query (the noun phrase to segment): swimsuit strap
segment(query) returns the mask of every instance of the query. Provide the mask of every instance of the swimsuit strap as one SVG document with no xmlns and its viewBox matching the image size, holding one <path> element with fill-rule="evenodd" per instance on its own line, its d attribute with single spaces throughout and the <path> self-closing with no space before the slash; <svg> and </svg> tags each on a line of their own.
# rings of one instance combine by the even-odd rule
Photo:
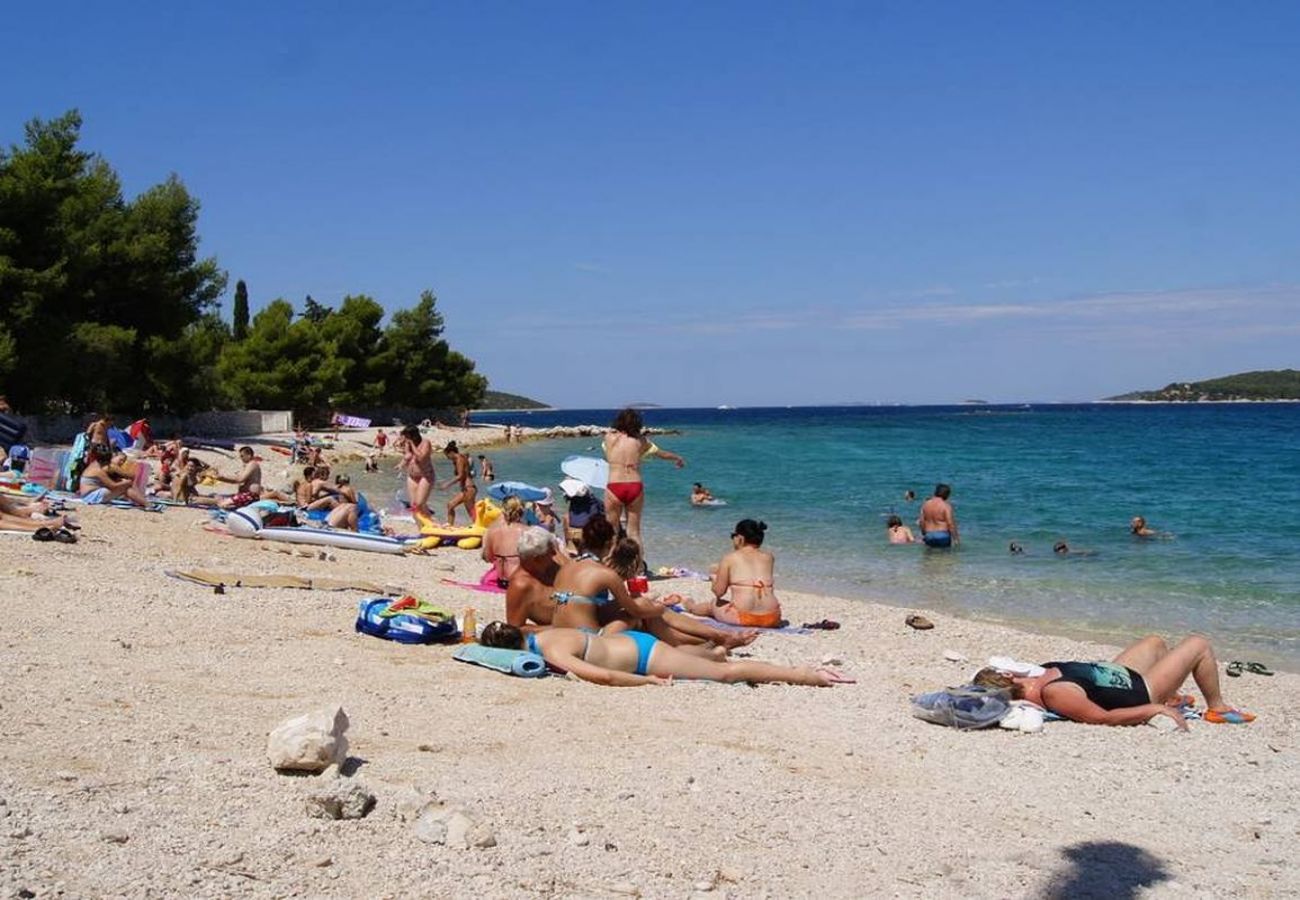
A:
<svg viewBox="0 0 1300 900">
<path fill-rule="evenodd" d="M 603 592 L 604 596 L 590 596 L 582 595 L 567 591 L 556 591 L 551 596 L 558 604 L 563 605 L 570 603 L 582 604 L 596 606 L 602 606 L 609 602 L 608 592 Z"/>
</svg>

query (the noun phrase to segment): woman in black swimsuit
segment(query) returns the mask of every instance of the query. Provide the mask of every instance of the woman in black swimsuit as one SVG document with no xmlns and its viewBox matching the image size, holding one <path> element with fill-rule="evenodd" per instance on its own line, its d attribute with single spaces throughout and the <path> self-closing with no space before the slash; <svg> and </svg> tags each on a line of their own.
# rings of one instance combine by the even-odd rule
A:
<svg viewBox="0 0 1300 900">
<path fill-rule="evenodd" d="M 1044 662 L 1045 673 L 1032 677 L 1011 675 L 992 668 L 983 669 L 975 676 L 975 683 L 1009 690 L 1014 698 L 1027 700 L 1066 718 L 1090 724 L 1117 725 L 1143 724 L 1160 714 L 1172 718 L 1180 729 L 1186 730 L 1178 691 L 1190 674 L 1204 696 L 1208 708 L 1205 718 L 1209 722 L 1239 724 L 1254 720 L 1255 715 L 1229 707 L 1222 698 L 1215 655 L 1208 639 L 1199 635 L 1189 636 L 1172 648 L 1160 637 L 1152 634 L 1131 645 L 1110 662 Z"/>
</svg>

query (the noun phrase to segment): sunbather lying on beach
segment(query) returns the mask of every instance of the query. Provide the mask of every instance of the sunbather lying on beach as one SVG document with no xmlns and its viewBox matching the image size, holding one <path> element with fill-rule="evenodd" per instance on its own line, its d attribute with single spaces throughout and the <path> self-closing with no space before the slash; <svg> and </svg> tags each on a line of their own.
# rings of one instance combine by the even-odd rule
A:
<svg viewBox="0 0 1300 900">
<path fill-rule="evenodd" d="M 612 626 L 604 634 L 594 634 L 571 628 L 551 628 L 525 635 L 518 627 L 494 621 L 485 628 L 480 638 L 482 645 L 510 649 L 527 649 L 542 656 L 549 663 L 586 681 L 611 686 L 670 685 L 674 678 L 725 682 L 782 683 L 815 686 L 826 686 L 852 682 L 833 669 L 793 668 L 756 661 L 720 661 L 696 656 L 669 645 L 646 633 Z"/>
<path fill-rule="evenodd" d="M 28 501 L 15 497 L 0 495 L 0 530 L 36 531 L 42 528 L 57 529 L 69 526 L 76 528 L 66 516 L 53 514 L 47 504 L 42 501 Z M 32 518 L 38 515 L 42 518 Z"/>
<path fill-rule="evenodd" d="M 1208 638 L 1192 634 L 1171 649 L 1162 637 L 1152 634 L 1131 645 L 1109 662 L 1046 662 L 1043 674 L 1031 677 L 1010 674 L 993 668 L 984 668 L 974 677 L 975 684 L 1008 689 L 1014 698 L 1027 700 L 1071 720 L 1091 724 L 1114 725 L 1140 725 L 1161 714 L 1170 717 L 1183 731 L 1187 729 L 1185 719 L 1174 701 L 1189 673 L 1201 690 L 1207 705 L 1206 721 L 1237 724 L 1252 721 L 1256 716 L 1227 706 L 1221 693 L 1216 659 Z"/>
<path fill-rule="evenodd" d="M 774 555 L 761 549 L 767 525 L 752 519 L 744 519 L 737 523 L 731 535 L 732 550 L 723 556 L 713 575 L 712 589 L 716 599 L 712 601 L 687 600 L 684 604 L 692 613 L 732 624 L 755 627 L 776 627 L 782 619 L 780 604 L 773 591 L 774 575 Z"/>
</svg>

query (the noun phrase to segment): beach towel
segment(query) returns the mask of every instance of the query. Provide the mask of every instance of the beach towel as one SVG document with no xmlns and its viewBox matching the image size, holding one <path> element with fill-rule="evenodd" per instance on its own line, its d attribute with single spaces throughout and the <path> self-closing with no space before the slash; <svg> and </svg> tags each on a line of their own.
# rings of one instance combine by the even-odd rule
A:
<svg viewBox="0 0 1300 900">
<path fill-rule="evenodd" d="M 752 630 L 767 633 L 777 633 L 803 635 L 808 635 L 813 633 L 812 629 L 790 625 L 770 628 L 764 627 L 737 625 L 720 621 L 710 617 L 703 617 L 695 616 L 680 605 L 673 605 L 670 609 L 693 617 L 719 629 L 737 631 L 747 631 Z"/>
<path fill-rule="evenodd" d="M 461 646 L 453 654 L 453 659 L 520 677 L 541 677 L 547 674 L 546 663 L 541 656 L 527 651 L 488 647 L 475 643 Z"/>
<path fill-rule="evenodd" d="M 276 574 L 245 574 L 202 569 L 180 570 L 171 569 L 164 572 L 167 576 L 181 580 L 212 587 L 282 588 L 312 590 L 335 591 L 357 590 L 372 594 L 403 594 L 406 590 L 394 585 L 379 585 L 369 581 L 323 577 Z"/>
</svg>

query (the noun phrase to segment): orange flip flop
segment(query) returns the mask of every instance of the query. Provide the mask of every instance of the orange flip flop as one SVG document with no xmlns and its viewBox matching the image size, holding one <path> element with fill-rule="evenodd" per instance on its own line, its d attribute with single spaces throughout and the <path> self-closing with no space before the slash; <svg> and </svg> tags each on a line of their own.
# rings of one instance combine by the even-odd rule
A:
<svg viewBox="0 0 1300 900">
<path fill-rule="evenodd" d="M 1220 708 L 1207 710 L 1203 717 L 1206 721 L 1217 724 L 1243 724 L 1251 722 L 1257 718 L 1254 714 L 1229 707 Z"/>
</svg>

